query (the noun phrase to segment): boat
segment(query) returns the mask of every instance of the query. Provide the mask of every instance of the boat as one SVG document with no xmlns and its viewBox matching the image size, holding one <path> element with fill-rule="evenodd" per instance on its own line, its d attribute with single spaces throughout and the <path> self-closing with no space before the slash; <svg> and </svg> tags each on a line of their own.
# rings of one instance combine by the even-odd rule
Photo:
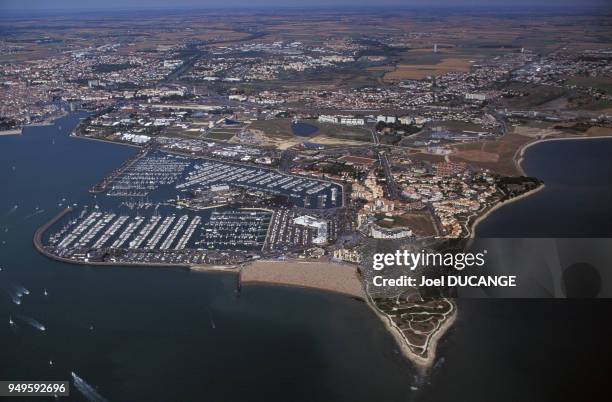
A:
<svg viewBox="0 0 612 402">
<path fill-rule="evenodd" d="M 9 325 L 13 326 L 15 324 L 14 321 L 13 321 L 11 316 L 9 316 Z"/>
</svg>

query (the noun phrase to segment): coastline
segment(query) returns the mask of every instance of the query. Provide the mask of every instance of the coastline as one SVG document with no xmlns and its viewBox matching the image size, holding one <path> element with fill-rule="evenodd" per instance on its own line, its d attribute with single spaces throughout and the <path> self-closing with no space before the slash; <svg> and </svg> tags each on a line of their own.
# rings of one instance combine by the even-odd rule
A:
<svg viewBox="0 0 612 402">
<path fill-rule="evenodd" d="M 426 347 L 427 353 L 426 357 L 418 354 L 411 350 L 407 339 L 401 331 L 388 315 L 379 309 L 374 302 L 369 294 L 366 300 L 368 305 L 374 312 L 380 320 L 384 323 L 385 327 L 392 336 L 403 355 L 418 369 L 422 376 L 432 367 L 435 361 L 438 344 L 442 338 L 453 325 L 457 317 L 458 311 L 454 303 L 450 302 L 453 306 L 452 313 L 435 331 L 428 340 Z"/>
<path fill-rule="evenodd" d="M 18 128 L 7 130 L 0 130 L 0 136 L 21 135 L 23 134 L 23 130 L 28 127 L 35 127 L 50 126 L 54 125 L 57 120 L 68 115 L 69 113 L 65 111 L 56 116 L 49 117 L 39 122 L 32 123 L 21 126 Z"/>
<path fill-rule="evenodd" d="M 612 140 L 612 136 L 583 136 L 579 137 L 564 137 L 542 138 L 529 142 L 525 144 L 517 150 L 513 158 L 516 169 L 521 175 L 526 176 L 526 174 L 522 166 L 524 159 L 526 150 L 531 147 L 538 144 L 550 141 L 565 141 L 580 140 L 603 139 Z M 515 197 L 503 201 L 494 205 L 476 218 L 472 223 L 468 225 L 468 239 L 474 239 L 477 225 L 486 219 L 491 213 L 500 208 L 511 203 L 518 201 L 534 194 L 545 188 L 545 184 L 542 184 L 534 189 Z"/>
<path fill-rule="evenodd" d="M 612 140 L 612 136 L 603 136 L 591 136 L 569 137 L 563 137 L 541 138 L 535 140 L 527 143 L 520 147 L 515 154 L 514 158 L 514 162 L 517 169 L 522 175 L 526 175 L 522 167 L 522 163 L 524 159 L 525 151 L 529 148 L 540 143 L 551 141 L 563 141 L 580 140 L 603 139 L 607 139 Z"/>
<path fill-rule="evenodd" d="M 42 244 L 42 237 L 48 227 L 42 226 L 35 234 L 34 244 L 38 251 L 49 258 L 63 262 L 81 265 L 127 267 L 131 266 L 156 268 L 167 267 L 187 269 L 197 272 L 237 273 L 238 290 L 243 285 L 253 285 L 293 287 L 309 290 L 333 293 L 365 301 L 383 323 L 394 339 L 401 352 L 417 369 L 420 373 L 425 374 L 435 363 L 439 342 L 454 324 L 458 315 L 457 305 L 451 300 L 446 300 L 454 306 L 451 311 L 427 339 L 424 349 L 427 352 L 425 356 L 413 351 L 409 340 L 393 321 L 390 316 L 378 308 L 367 291 L 357 273 L 347 276 L 350 266 L 325 262 L 312 262 L 295 260 L 277 261 L 258 261 L 247 266 L 232 266 L 144 263 L 123 263 L 90 261 L 86 262 L 70 260 L 50 253 Z M 545 188 L 543 184 L 518 196 L 507 199 L 482 210 L 479 215 L 473 215 L 475 219 L 466 225 L 468 230 L 467 239 L 474 238 L 477 225 L 488 217 L 491 213 L 507 204 L 523 199 Z M 517 150 L 513 158 L 517 170 L 523 174 L 522 163 L 524 159 L 525 150 L 531 146 L 541 142 L 581 139 L 612 139 L 610 136 L 592 136 L 594 137 L 542 138 L 526 143 Z M 344 282 L 352 282 L 354 276 L 361 287 L 360 292 L 345 290 L 343 282 L 335 283 L 337 272 Z M 252 277 L 250 267 L 258 263 L 264 264 L 276 271 L 273 276 L 263 271 Z M 70 137 L 94 140 L 142 149 L 139 145 L 77 135 L 73 132 Z M 308 270 L 308 266 L 317 265 L 326 266 L 323 275 L 325 281 L 320 281 L 320 272 Z M 296 269 L 298 275 L 291 276 L 290 267 L 299 265 Z M 343 268 L 345 272 L 329 269 L 331 265 Z M 62 215 L 51 221 L 50 225 L 61 218 Z M 37 247 L 37 235 L 40 243 Z M 242 274 L 248 272 L 245 279 Z M 343 199 L 346 192 L 342 191 Z"/>
<path fill-rule="evenodd" d="M 313 262 L 289 260 L 281 261 L 259 260 L 243 267 L 240 271 L 239 281 L 240 285 L 259 284 L 286 286 L 317 290 L 340 294 L 366 301 L 367 296 L 362 283 L 358 275 L 356 267 L 325 262 Z"/>
<path fill-rule="evenodd" d="M 5 130 L 0 131 L 0 136 L 5 136 L 18 135 L 22 135 L 22 128 L 17 129 Z"/>
<path fill-rule="evenodd" d="M 74 132 L 69 135 L 70 138 L 84 139 L 85 140 L 97 141 L 109 144 L 122 145 L 131 147 L 139 149 L 142 149 L 143 147 L 138 145 L 121 142 L 108 140 L 105 139 L 93 138 L 90 137 L 77 135 Z"/>
<path fill-rule="evenodd" d="M 524 193 L 518 196 L 510 198 L 501 202 L 496 203 L 481 214 L 468 226 L 468 234 L 466 237 L 467 239 L 471 239 L 475 238 L 476 229 L 477 225 L 486 219 L 492 213 L 498 209 L 504 206 L 528 197 L 538 192 L 544 188 L 546 184 L 542 184 L 534 189 Z"/>
</svg>

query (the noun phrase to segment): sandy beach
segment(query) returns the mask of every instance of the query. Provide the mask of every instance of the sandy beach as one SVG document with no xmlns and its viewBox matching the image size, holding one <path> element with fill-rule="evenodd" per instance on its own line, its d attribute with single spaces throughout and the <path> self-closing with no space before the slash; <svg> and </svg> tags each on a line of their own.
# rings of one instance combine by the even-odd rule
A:
<svg viewBox="0 0 612 402">
<path fill-rule="evenodd" d="M 195 265 L 191 265 L 190 270 L 197 272 L 223 272 L 238 273 L 238 266 L 232 265 L 214 265 L 199 264 Z"/>
<path fill-rule="evenodd" d="M 240 279 L 242 286 L 256 283 L 293 286 L 315 289 L 338 293 L 365 300 L 366 296 L 362 283 L 354 266 L 337 264 L 329 262 L 313 262 L 290 260 L 283 261 L 263 260 L 246 266 L 241 270 Z"/>
<path fill-rule="evenodd" d="M 22 129 L 14 129 L 10 130 L 6 130 L 0 131 L 0 136 L 19 135 L 23 134 L 22 133 Z"/>
</svg>

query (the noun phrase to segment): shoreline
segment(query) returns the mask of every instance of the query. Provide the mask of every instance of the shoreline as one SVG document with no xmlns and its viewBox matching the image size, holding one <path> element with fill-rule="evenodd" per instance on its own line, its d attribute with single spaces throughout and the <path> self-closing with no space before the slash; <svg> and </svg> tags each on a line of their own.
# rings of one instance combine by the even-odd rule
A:
<svg viewBox="0 0 612 402">
<path fill-rule="evenodd" d="M 88 140 L 97 141 L 109 144 L 122 145 L 131 147 L 139 149 L 141 149 L 144 147 L 138 145 L 121 142 L 108 140 L 104 139 L 87 137 L 88 136 L 82 136 L 78 135 L 73 132 L 67 137 L 72 138 L 74 138 Z"/>
<path fill-rule="evenodd" d="M 60 114 L 53 116 L 48 117 L 41 121 L 27 124 L 23 125 L 18 128 L 7 130 L 0 130 L 0 137 L 2 136 L 19 135 L 23 135 L 23 130 L 29 127 L 46 127 L 55 125 L 58 120 L 71 114 L 71 112 L 62 111 Z"/>
<path fill-rule="evenodd" d="M 612 140 L 612 136 L 583 136 L 579 137 L 564 137 L 542 138 L 526 143 L 517 150 L 513 158 L 516 169 L 520 175 L 527 176 L 522 166 L 524 159 L 526 150 L 531 147 L 541 143 L 552 141 L 592 140 L 593 139 L 607 139 Z M 534 189 L 515 197 L 508 199 L 496 204 L 477 217 L 472 224 L 469 225 L 467 239 L 474 239 L 475 237 L 477 225 L 486 219 L 491 213 L 504 206 L 528 197 L 542 190 L 546 187 L 545 183 Z"/>
<path fill-rule="evenodd" d="M 0 137 L 2 136 L 21 135 L 22 135 L 22 128 L 18 128 L 20 129 L 16 129 L 4 130 L 0 131 Z"/>
<path fill-rule="evenodd" d="M 579 137 L 563 137 L 541 138 L 535 140 L 527 143 L 518 149 L 514 156 L 514 162 L 516 167 L 520 174 L 526 176 L 526 175 L 522 167 L 522 162 L 524 161 L 525 151 L 529 148 L 535 145 L 546 142 L 559 141 L 585 140 L 598 139 L 607 139 L 612 140 L 612 136 L 581 136 Z"/>
<path fill-rule="evenodd" d="M 37 250 L 47 257 L 62 262 L 79 265 L 92 266 L 140 267 L 159 268 L 165 267 L 186 269 L 196 272 L 224 273 L 232 273 L 237 274 L 237 286 L 239 291 L 243 285 L 266 286 L 280 286 L 290 288 L 300 288 L 309 291 L 332 293 L 358 300 L 364 301 L 373 311 L 390 333 L 403 356 L 416 367 L 421 374 L 425 374 L 435 363 L 439 343 L 452 327 L 457 319 L 458 311 L 457 306 L 451 299 L 447 299 L 448 303 L 452 304 L 452 309 L 443 321 L 427 339 L 425 346 L 426 356 L 417 353 L 412 350 L 408 339 L 401 330 L 388 315 L 377 307 L 371 296 L 363 286 L 363 282 L 356 273 L 363 294 L 358 294 L 333 285 L 333 276 L 328 269 L 325 283 L 317 280 L 316 272 L 310 271 L 297 267 L 296 271 L 304 276 L 308 280 L 303 280 L 296 276 L 291 276 L 287 266 L 281 266 L 303 264 L 305 269 L 309 264 L 332 264 L 327 262 L 282 261 L 260 261 L 268 265 L 278 264 L 276 268 L 280 275 L 272 277 L 263 272 L 255 275 L 250 274 L 245 281 L 243 274 L 254 264 L 229 266 L 156 263 L 124 263 L 93 261 L 77 261 L 61 257 L 49 252 L 42 244 L 42 237 L 46 230 L 70 211 L 66 209 L 37 230 L 34 237 L 34 243 Z M 469 224 L 467 239 L 475 238 L 477 225 L 488 217 L 491 213 L 507 204 L 519 201 L 545 188 L 543 184 L 518 196 L 501 201 L 486 209 Z M 541 142 L 550 141 L 600 139 L 612 139 L 610 136 L 592 136 L 594 137 L 542 138 L 526 143 L 517 150 L 513 158 L 517 171 L 524 175 L 522 165 L 526 149 Z M 120 145 L 126 145 L 134 148 L 143 149 L 138 145 L 77 135 L 73 132 L 70 137 L 93 140 Z M 340 271 L 341 276 L 347 274 Z M 175 154 L 186 155 L 179 152 Z M 346 191 L 342 191 L 343 197 Z M 323 179 L 319 181 L 328 181 Z"/>
<path fill-rule="evenodd" d="M 336 270 L 336 274 L 344 275 L 349 274 L 356 280 L 355 285 L 359 284 L 359 290 L 339 287 L 329 286 L 325 283 L 320 283 L 304 281 L 299 281 L 299 278 L 286 277 L 266 279 L 264 274 L 256 274 L 254 278 L 242 279 L 243 271 L 249 266 L 239 265 L 229 265 L 225 266 L 219 265 L 188 264 L 142 262 L 79 261 L 59 256 L 46 249 L 43 243 L 43 236 L 48 229 L 74 209 L 67 206 L 35 231 L 32 240 L 35 249 L 44 256 L 53 260 L 73 265 L 100 267 L 124 267 L 175 268 L 189 270 L 195 272 L 220 273 L 229 273 L 236 274 L 238 278 L 238 289 L 243 285 L 257 285 L 293 287 L 337 294 L 362 301 L 366 300 L 367 296 L 358 277 L 356 268 L 349 266 L 334 264 L 343 271 Z M 326 266 L 325 270 L 330 269 L 327 265 L 333 263 L 325 262 L 281 261 L 276 264 L 299 264 L 305 267 L 315 265 Z M 278 272 L 287 272 L 290 268 L 284 267 L 286 269 Z"/>
<path fill-rule="evenodd" d="M 489 208 L 481 214 L 469 225 L 467 239 L 474 239 L 476 235 L 476 229 L 477 225 L 489 217 L 491 213 L 507 205 L 528 197 L 536 193 L 545 188 L 545 184 L 542 184 L 537 187 L 518 196 L 510 198 L 495 204 Z"/>
<path fill-rule="evenodd" d="M 292 260 L 278 261 L 258 260 L 241 267 L 238 280 L 239 286 L 252 284 L 285 286 L 316 290 L 339 294 L 365 301 L 368 296 L 358 275 L 357 268 L 352 266 L 319 261 L 311 262 Z"/>
<path fill-rule="evenodd" d="M 438 343 L 453 325 L 458 315 L 458 310 L 453 302 L 447 301 L 453 305 L 453 309 L 451 314 L 435 331 L 430 337 L 425 348 L 427 352 L 427 357 L 415 353 L 410 347 L 407 339 L 398 327 L 387 314 L 380 310 L 372 299 L 368 292 L 366 303 L 372 309 L 376 315 L 383 323 L 388 331 L 394 339 L 396 344 L 405 358 L 409 360 L 423 376 L 433 366 L 435 362 Z"/>
</svg>

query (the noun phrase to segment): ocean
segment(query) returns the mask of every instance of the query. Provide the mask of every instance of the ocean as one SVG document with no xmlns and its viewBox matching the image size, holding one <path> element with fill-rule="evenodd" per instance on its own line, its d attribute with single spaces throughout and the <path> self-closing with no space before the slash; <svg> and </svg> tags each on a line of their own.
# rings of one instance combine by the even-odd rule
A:
<svg viewBox="0 0 612 402">
<path fill-rule="evenodd" d="M 25 128 L 23 136 L 0 136 L 0 182 L 4 188 L 0 200 L 0 310 L 0 358 L 0 380 L 68 380 L 73 371 L 108 401 L 447 401 L 586 400 L 606 384 L 610 353 L 610 328 L 606 322 L 612 306 L 608 301 L 564 301 L 460 300 L 458 322 L 441 341 L 436 366 L 424 378 L 403 358 L 384 326 L 364 303 L 338 295 L 301 289 L 269 286 L 246 286 L 238 295 L 233 274 L 192 272 L 173 268 L 89 267 L 59 263 L 37 254 L 32 245 L 32 233 L 69 203 L 93 202 L 86 189 L 136 152 L 134 148 L 68 137 L 81 115 L 72 113 L 49 126 Z M 497 210 L 491 217 L 507 223 L 503 214 L 531 200 L 527 199 Z M 93 400 L 95 396 L 71 387 L 70 401 Z M 538 145 L 528 151 L 526 163 L 532 158 L 541 157 Z M 45 325 L 46 331 L 37 329 L 32 320 Z M 539 214 L 524 206 L 522 214 Z M 582 141 L 580 146 L 590 147 L 591 141 Z M 529 223 L 529 216 L 520 216 L 521 221 Z M 521 228 L 512 225 L 512 234 Z M 11 327 L 9 317 L 17 324 Z"/>
</svg>

